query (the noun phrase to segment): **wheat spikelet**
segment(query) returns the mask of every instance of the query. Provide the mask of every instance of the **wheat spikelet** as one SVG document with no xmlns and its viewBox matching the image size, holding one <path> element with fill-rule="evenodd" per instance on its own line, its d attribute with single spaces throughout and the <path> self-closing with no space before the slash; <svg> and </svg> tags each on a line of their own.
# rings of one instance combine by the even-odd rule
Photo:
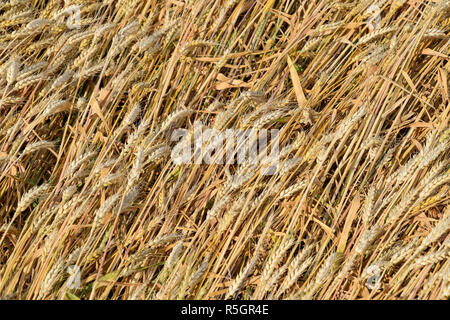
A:
<svg viewBox="0 0 450 320">
<path fill-rule="evenodd" d="M 140 104 L 135 104 L 127 114 L 124 118 L 122 122 L 121 121 L 121 126 L 118 130 L 119 133 L 121 133 L 121 130 L 125 129 L 129 126 L 136 120 L 140 113 L 141 108 Z"/>
<path fill-rule="evenodd" d="M 6 70 L 6 80 L 8 84 L 8 85 L 12 85 L 16 80 L 20 70 L 20 59 L 21 58 L 17 57 L 10 62 Z"/>
<path fill-rule="evenodd" d="M 95 64 L 92 66 L 79 72 L 75 73 L 73 77 L 78 81 L 84 81 L 90 78 L 95 76 L 101 72 L 104 66 L 104 63 L 102 62 L 98 62 L 100 63 Z"/>
<path fill-rule="evenodd" d="M 29 154 L 42 149 L 45 149 L 54 147 L 54 143 L 50 141 L 47 141 L 44 140 L 29 144 L 28 144 L 23 151 L 21 155 L 23 157 Z"/>
<path fill-rule="evenodd" d="M 92 227 L 91 232 L 94 232 L 96 228 L 101 225 L 107 213 L 111 211 L 118 200 L 119 200 L 120 196 L 119 194 L 114 194 L 106 199 L 99 209 L 97 209 L 94 215 L 94 218 Z"/>
<path fill-rule="evenodd" d="M 215 46 L 219 44 L 214 42 L 201 40 L 196 40 L 187 43 L 181 48 L 180 53 L 185 56 L 189 55 L 192 50 L 199 47 Z"/>
<path fill-rule="evenodd" d="M 69 37 L 66 44 L 68 46 L 73 46 L 77 44 L 86 39 L 91 38 L 95 35 L 95 31 L 91 30 L 87 30 L 75 34 Z"/>
<path fill-rule="evenodd" d="M 368 55 L 362 58 L 360 66 L 354 71 L 355 73 L 360 72 L 362 67 L 363 68 L 367 66 L 367 65 L 376 64 L 382 60 L 390 51 L 388 47 L 385 45 L 381 45 L 374 50 Z"/>
<path fill-rule="evenodd" d="M 192 111 L 190 110 L 183 110 L 175 112 L 174 112 L 169 115 L 166 120 L 162 123 L 160 131 L 162 132 L 166 130 L 173 124 L 179 120 L 184 118 L 191 114 Z"/>
<path fill-rule="evenodd" d="M 383 228 L 379 225 L 377 224 L 365 232 L 364 233 L 355 247 L 355 251 L 357 254 L 361 254 L 365 253 L 366 250 L 370 244 L 379 234 L 382 229 Z"/>
<path fill-rule="evenodd" d="M 71 80 L 74 74 L 75 73 L 71 70 L 67 70 L 53 82 L 50 88 L 51 91 L 56 90 Z"/>
<path fill-rule="evenodd" d="M 43 75 L 41 74 L 37 74 L 39 75 L 33 75 L 26 78 L 22 80 L 16 82 L 15 87 L 14 85 L 14 90 L 20 90 L 24 88 L 35 84 L 39 82 L 43 79 Z"/>
<path fill-rule="evenodd" d="M 387 26 L 389 27 L 379 28 L 368 34 L 360 38 L 357 44 L 359 46 L 360 46 L 369 42 L 382 36 L 383 36 L 388 33 L 395 31 L 398 28 L 391 26 Z"/>
<path fill-rule="evenodd" d="M 23 194 L 18 203 L 16 209 L 15 214 L 18 214 L 22 212 L 28 208 L 35 200 L 35 199 L 43 197 L 47 192 L 49 190 L 50 186 L 49 184 L 42 184 L 44 185 L 34 187 L 29 190 L 24 194 Z"/>
<path fill-rule="evenodd" d="M 231 198 L 229 195 L 225 195 L 225 196 L 219 199 L 207 213 L 207 217 L 206 221 L 210 220 L 218 216 L 224 207 L 230 202 Z"/>
<path fill-rule="evenodd" d="M 369 189 L 365 204 L 363 208 L 362 217 L 362 218 L 364 225 L 368 226 L 370 223 L 373 217 L 374 212 L 375 192 L 375 187 L 373 186 L 372 185 Z"/>
<path fill-rule="evenodd" d="M 30 66 L 23 68 L 17 77 L 17 81 L 21 81 L 31 76 L 37 71 L 41 70 L 47 67 L 48 66 L 48 62 L 44 61 L 40 61 Z"/>
<path fill-rule="evenodd" d="M 66 110 L 70 107 L 70 103 L 68 101 L 64 100 L 56 100 L 49 104 L 43 112 L 42 115 L 43 118 L 46 118 L 59 112 L 65 111 Z"/>
<path fill-rule="evenodd" d="M 396 253 L 394 253 L 388 263 L 387 268 L 391 266 L 399 263 L 414 252 L 416 248 L 415 247 L 417 244 L 419 239 L 415 238 L 414 240 L 409 242 L 398 250 Z"/>
<path fill-rule="evenodd" d="M 171 252 L 165 263 L 164 267 L 167 269 L 172 269 L 174 266 L 177 260 L 181 254 L 183 250 L 183 242 L 181 241 L 179 241 L 174 247 Z"/>
<path fill-rule="evenodd" d="M 127 261 L 129 262 L 128 266 L 123 269 L 120 273 L 122 277 L 128 276 L 136 271 L 143 262 L 149 255 L 154 249 L 167 243 L 178 240 L 184 237 L 177 233 L 169 234 L 158 237 L 149 242 L 144 249 L 142 249 L 137 252 L 129 257 Z"/>
<path fill-rule="evenodd" d="M 166 272 L 171 269 L 181 253 L 181 252 L 183 248 L 182 242 L 178 242 L 172 250 L 172 251 L 167 260 L 167 261 L 164 266 L 164 270 L 161 272 Z M 143 294 L 145 289 L 150 282 L 150 277 L 149 279 L 137 288 L 131 297 L 130 300 L 135 300 L 140 298 Z"/>
<path fill-rule="evenodd" d="M 327 34 L 331 32 L 336 30 L 337 28 L 343 24 L 343 22 L 342 21 L 339 21 L 331 23 L 325 24 L 324 24 L 315 29 L 310 31 L 309 34 L 311 36 L 322 36 Z"/>
<path fill-rule="evenodd" d="M 147 128 L 147 124 L 146 122 L 142 122 L 138 127 L 132 134 L 128 136 L 127 140 L 119 156 L 119 157 L 118 161 L 122 160 L 125 156 L 127 156 L 130 152 L 140 141 L 143 137 L 144 133 Z M 147 155 L 148 151 L 149 150 L 144 150 Z M 120 132 L 120 130 L 117 131 Z"/>
<path fill-rule="evenodd" d="M 450 216 L 448 213 L 443 217 L 438 221 L 438 222 L 432 229 L 428 235 L 424 238 L 417 251 L 419 252 L 421 251 L 434 242 L 438 239 L 450 229 Z"/>
<path fill-rule="evenodd" d="M 268 292 L 275 292 L 276 283 L 279 282 L 280 279 L 286 271 L 288 266 L 289 265 L 284 265 L 280 267 L 275 271 L 274 271 L 272 275 L 265 285 L 264 292 L 265 295 Z M 272 299 L 273 298 L 273 294 L 271 295 L 269 295 L 268 299 Z"/>
<path fill-rule="evenodd" d="M 62 196 L 62 203 L 64 203 L 71 199 L 76 192 L 77 191 L 77 187 L 74 185 L 68 187 L 63 191 Z"/>
<path fill-rule="evenodd" d="M 114 184 L 120 182 L 124 175 L 124 172 L 120 171 L 119 172 L 113 173 L 111 173 L 105 176 L 99 180 L 94 188 L 94 190 L 97 190 L 103 187 L 106 187 Z"/>
<path fill-rule="evenodd" d="M 287 99 L 283 101 L 279 102 L 268 102 L 259 107 L 255 110 L 244 117 L 241 121 L 241 127 L 243 128 L 247 128 L 254 121 L 259 118 L 260 118 L 261 114 L 265 112 L 270 109 L 276 109 L 279 107 L 285 107 L 288 103 Z"/>
<path fill-rule="evenodd" d="M 290 247 L 294 244 L 295 240 L 291 237 L 290 239 L 284 240 L 278 247 L 270 256 L 268 260 L 265 262 L 264 267 L 261 273 L 261 277 L 258 295 L 260 297 L 262 297 L 266 291 L 270 289 L 267 284 L 274 272 L 276 265 L 280 262 L 282 258 Z"/>
<path fill-rule="evenodd" d="M 446 39 L 450 37 L 443 31 L 439 29 L 435 28 L 431 29 L 427 29 L 423 35 L 423 39 Z"/>
<path fill-rule="evenodd" d="M 288 145 L 281 149 L 279 154 L 279 158 L 282 159 L 286 157 L 292 152 L 297 151 L 300 147 L 300 146 L 304 144 L 305 140 L 305 134 L 303 131 L 298 133 L 292 143 Z"/>
<path fill-rule="evenodd" d="M 443 287 L 441 291 L 440 298 L 443 299 L 450 297 L 450 269 L 448 266 L 444 271 L 442 276 L 443 280 Z"/>
<path fill-rule="evenodd" d="M 334 265 L 337 259 L 337 253 L 331 253 L 323 263 L 321 267 L 318 271 L 313 281 L 310 285 L 305 288 L 305 294 L 301 296 L 301 300 L 310 300 L 326 279 L 333 275 L 334 271 Z"/>
<path fill-rule="evenodd" d="M 379 234 L 382 228 L 378 225 L 374 225 L 372 228 L 365 231 L 358 242 L 355 246 L 354 253 L 350 254 L 350 256 L 345 260 L 344 264 L 334 280 L 333 285 L 345 278 L 354 266 L 355 263 L 358 256 L 364 254 L 370 245 Z"/>
<path fill-rule="evenodd" d="M 253 127 L 257 129 L 259 129 L 263 127 L 267 124 L 272 122 L 285 116 L 288 114 L 288 110 L 277 110 L 272 112 L 271 112 L 261 117 L 253 123 Z"/>
<path fill-rule="evenodd" d="M 82 51 L 78 56 L 73 62 L 71 68 L 75 69 L 82 68 L 84 63 L 90 59 L 94 57 L 94 56 L 97 52 L 97 48 L 93 47 Z"/>
<path fill-rule="evenodd" d="M 137 182 L 141 173 L 144 161 L 144 156 L 145 156 L 143 148 L 142 149 L 141 145 L 136 153 L 136 157 L 128 177 L 126 188 L 127 191 L 131 189 Z"/>
<path fill-rule="evenodd" d="M 430 253 L 428 253 L 419 257 L 415 259 L 411 267 L 411 269 L 415 269 L 421 267 L 441 261 L 450 257 L 450 252 L 449 248 L 444 247 L 444 248 L 438 251 Z"/>
<path fill-rule="evenodd" d="M 62 274 L 64 265 L 61 258 L 59 258 L 54 264 L 47 274 L 46 275 L 41 285 L 39 292 L 39 298 L 43 298 L 48 295 L 51 290 L 58 280 L 59 276 Z"/>
<path fill-rule="evenodd" d="M 43 225 L 56 211 L 58 206 L 56 204 L 55 206 L 49 209 L 39 216 L 37 217 L 33 217 L 32 223 L 31 226 L 31 230 L 33 233 L 38 231 Z"/>
<path fill-rule="evenodd" d="M 289 289 L 293 285 L 312 263 L 314 258 L 308 256 L 313 249 L 313 245 L 309 245 L 302 250 L 290 263 L 288 267 L 288 271 L 287 275 L 280 286 L 280 287 L 276 295 L 277 299 L 278 298 Z"/>
<path fill-rule="evenodd" d="M 322 41 L 322 37 L 316 37 L 306 42 L 305 44 L 299 52 L 299 55 L 304 56 L 308 55 L 320 45 Z"/>
<path fill-rule="evenodd" d="M 266 101 L 264 92 L 258 91 L 251 91 L 247 90 L 247 91 L 242 92 L 240 96 L 244 101 L 250 101 L 258 103 L 262 103 Z"/>
<path fill-rule="evenodd" d="M 303 180 L 289 187 L 281 192 L 278 198 L 279 200 L 282 199 L 289 198 L 300 190 L 304 188 L 307 184 L 305 180 Z"/>
<path fill-rule="evenodd" d="M 195 272 L 193 273 L 192 274 L 188 281 L 188 287 L 192 288 L 193 287 L 198 283 L 205 274 L 206 271 L 209 264 L 209 263 L 208 259 L 205 259 L 199 266 Z"/>
<path fill-rule="evenodd" d="M 104 253 L 108 239 L 111 233 L 112 229 L 110 227 L 105 233 L 99 246 L 93 251 L 87 255 L 83 262 L 84 265 L 87 265 L 96 260 Z M 111 238 L 111 244 L 109 245 L 113 246 L 115 244 L 115 240 Z"/>
<path fill-rule="evenodd" d="M 226 298 L 229 298 L 234 296 L 236 292 L 237 292 L 256 264 L 257 260 L 256 259 L 252 259 L 238 275 L 233 281 L 232 285 L 229 287 Z"/>
<path fill-rule="evenodd" d="M 31 21 L 25 26 L 25 30 L 31 31 L 34 32 L 39 29 L 48 26 L 51 22 L 51 21 L 46 19 L 42 19 L 38 18 Z"/>
<path fill-rule="evenodd" d="M 218 234 L 222 234 L 228 227 L 231 223 L 232 221 L 241 210 L 245 202 L 245 199 L 241 197 L 242 198 L 240 198 L 234 202 L 229 211 L 228 209 L 220 221 L 219 219 L 219 224 L 217 228 L 217 230 Z"/>
<path fill-rule="evenodd" d="M 283 176 L 293 171 L 293 169 L 299 165 L 302 161 L 302 158 L 295 158 L 291 159 L 285 160 L 283 164 L 279 170 L 279 175 L 282 176 Z"/>
<path fill-rule="evenodd" d="M 74 174 L 83 164 L 91 159 L 96 155 L 96 151 L 87 151 L 71 162 L 66 171 L 65 176 L 68 177 Z"/>
<path fill-rule="evenodd" d="M 147 159 L 145 162 L 145 164 L 153 162 L 157 162 L 163 159 L 169 154 L 171 150 L 169 146 L 165 145 L 163 145 L 161 146 L 152 152 L 148 154 L 148 152 L 149 151 L 145 150 L 145 154 L 147 158 Z"/>
</svg>

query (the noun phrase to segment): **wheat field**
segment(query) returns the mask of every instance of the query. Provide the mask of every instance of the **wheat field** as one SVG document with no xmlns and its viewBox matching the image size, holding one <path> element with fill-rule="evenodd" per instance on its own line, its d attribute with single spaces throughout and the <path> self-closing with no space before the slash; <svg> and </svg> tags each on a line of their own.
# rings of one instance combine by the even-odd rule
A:
<svg viewBox="0 0 450 320">
<path fill-rule="evenodd" d="M 0 7 L 0 293 L 1 299 L 133 299 L 318 299 L 448 299 L 450 295 L 450 149 L 449 58 L 450 0 L 356 0 L 352 1 L 304 0 L 72 0 L 2 0 Z M 178 142 L 171 137 L 178 128 L 185 129 L 184 145 L 192 143 L 195 122 L 216 130 L 275 129 L 279 132 L 279 166 L 274 174 L 262 174 L 263 163 L 175 163 L 171 156 Z"/>
</svg>

